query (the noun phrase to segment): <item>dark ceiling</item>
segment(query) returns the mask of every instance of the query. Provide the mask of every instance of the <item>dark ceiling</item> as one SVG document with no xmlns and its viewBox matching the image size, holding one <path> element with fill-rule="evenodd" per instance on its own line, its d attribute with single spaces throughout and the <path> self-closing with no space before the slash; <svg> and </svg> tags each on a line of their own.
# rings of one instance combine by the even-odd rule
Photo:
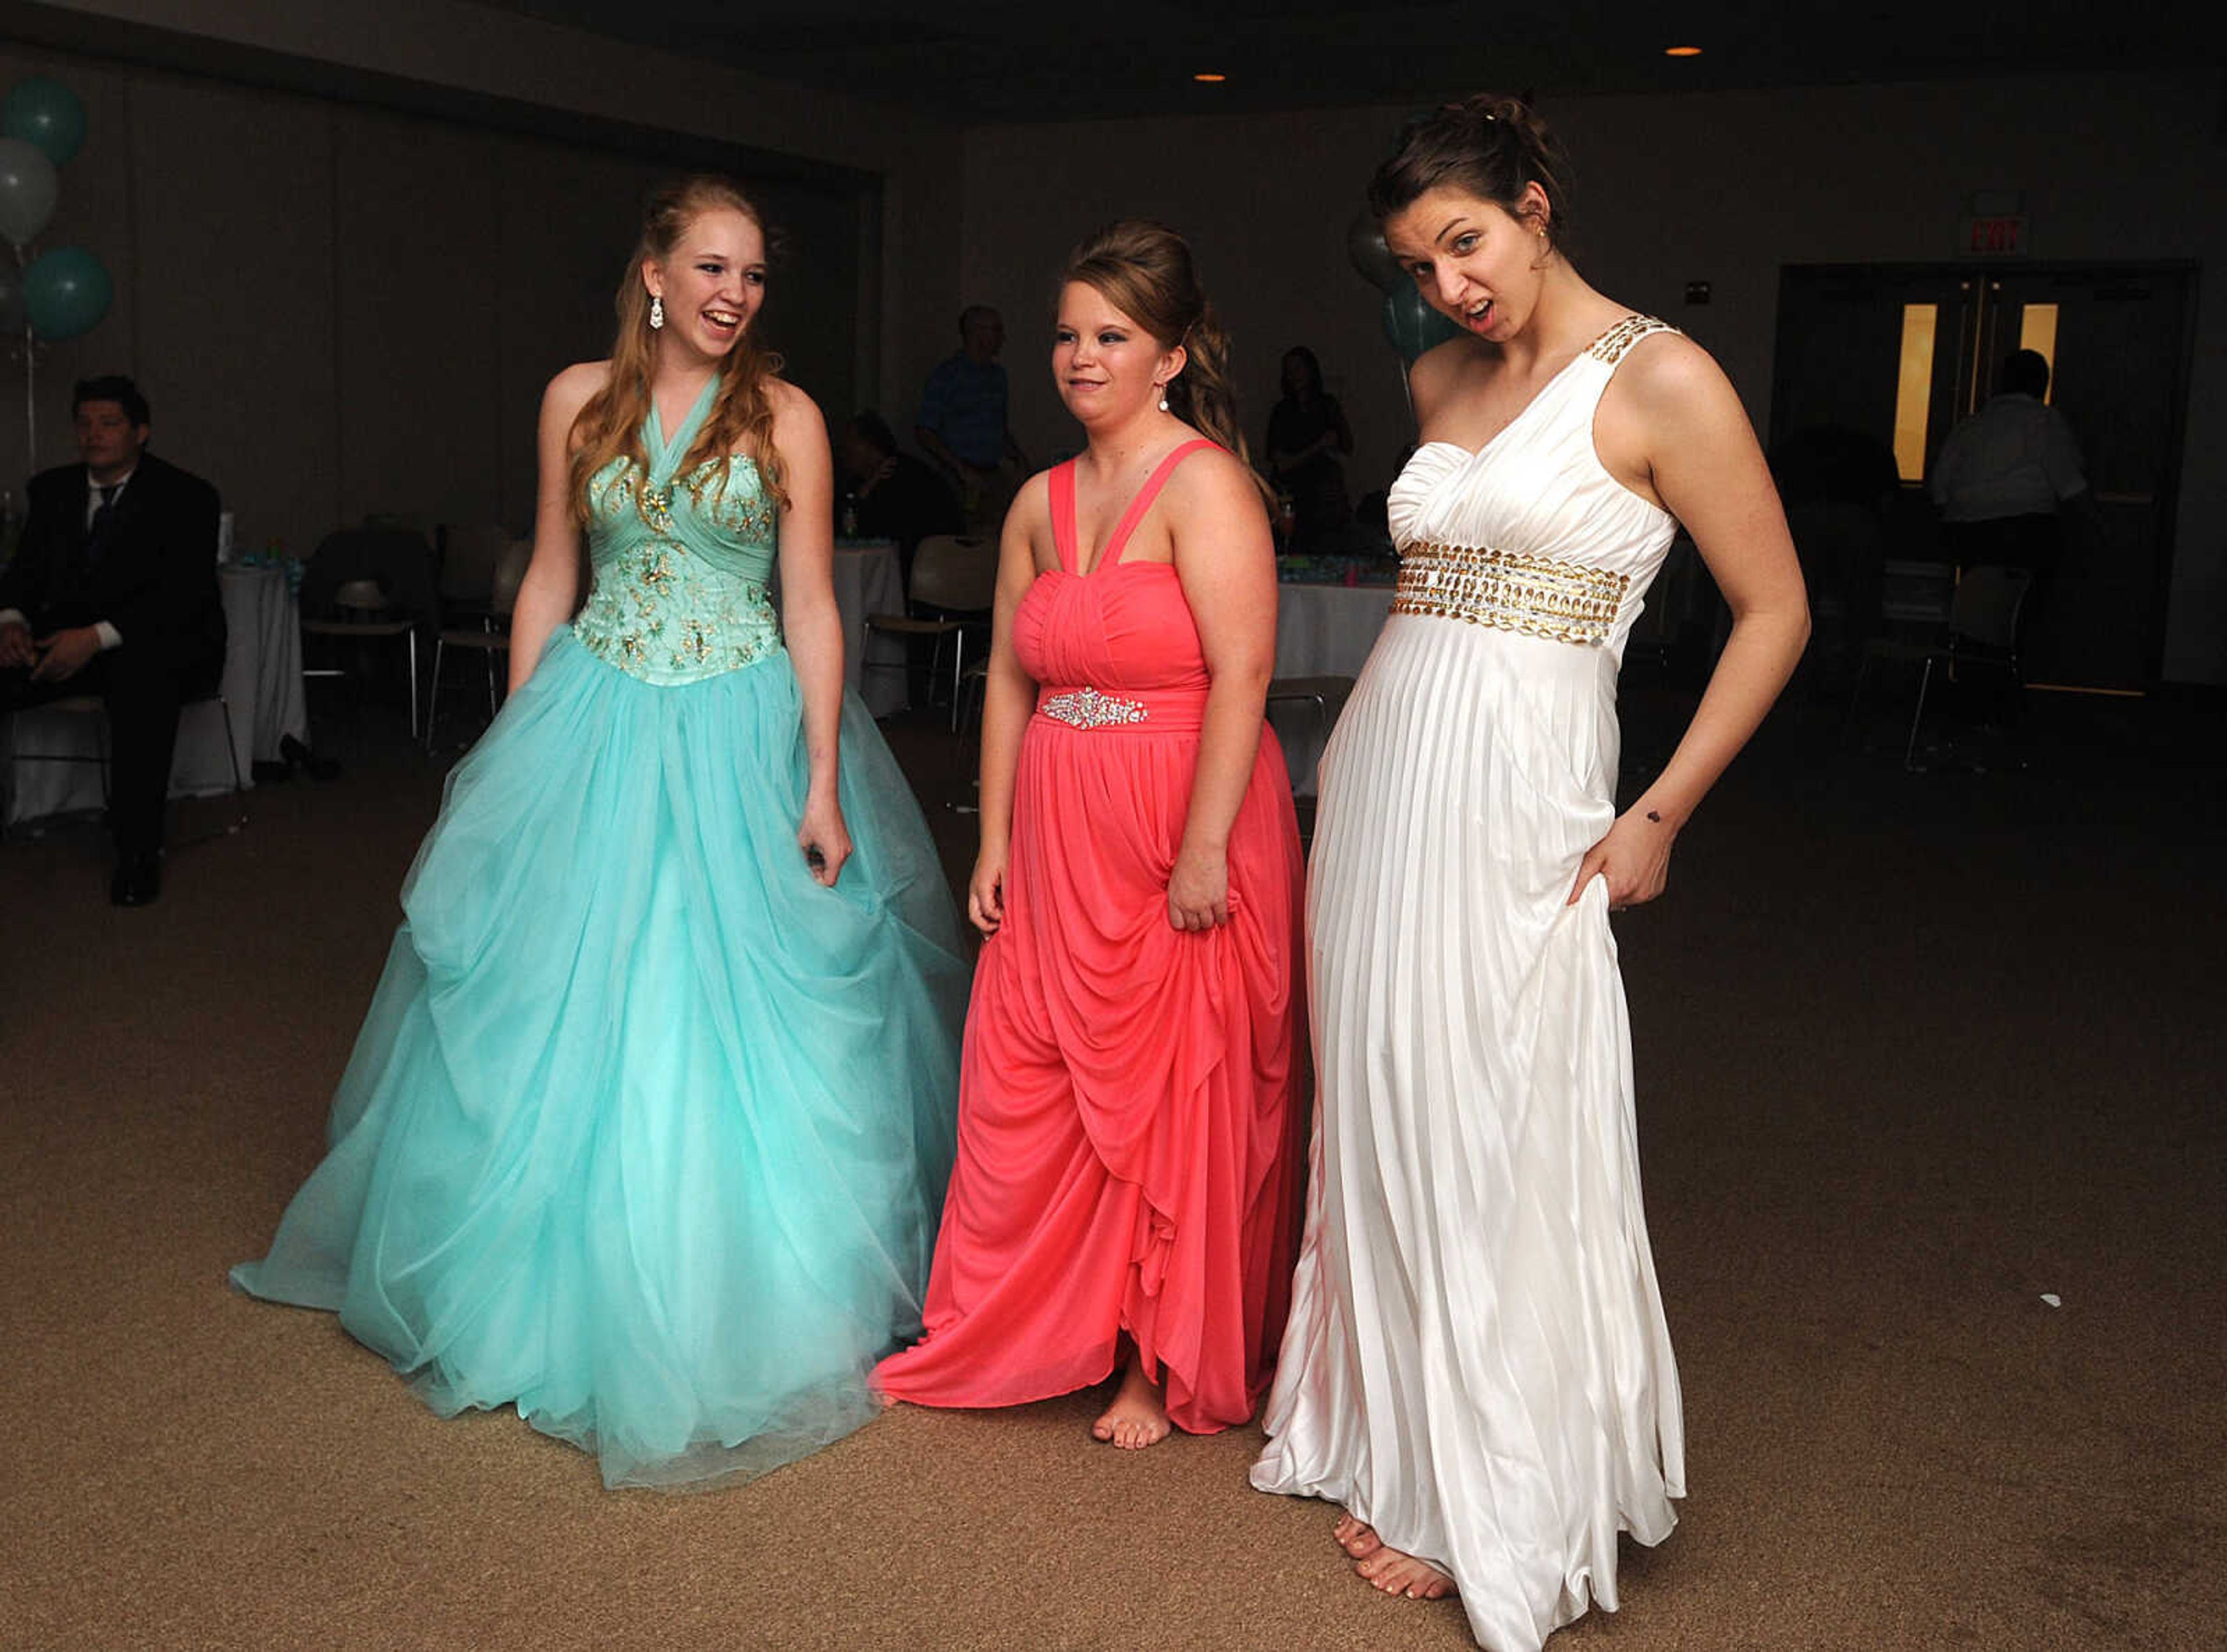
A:
<svg viewBox="0 0 2227 1652">
<path fill-rule="evenodd" d="M 1336 0 L 1203 0 L 1184 6 L 1144 0 L 1097 6 L 864 0 L 492 0 L 493 3 L 601 35 L 713 58 L 777 81 L 849 92 L 967 124 L 1405 102 L 1487 87 L 1550 94 L 1811 85 L 2222 64 L 2227 5 L 2057 0 L 1876 0 L 1803 5 L 1800 0 L 1563 0 L 1559 3 L 1359 6 Z M 1701 56 L 1674 61 L 1665 47 L 1700 45 Z M 1227 74 L 1218 86 L 1194 82 L 1200 70 Z"/>
</svg>

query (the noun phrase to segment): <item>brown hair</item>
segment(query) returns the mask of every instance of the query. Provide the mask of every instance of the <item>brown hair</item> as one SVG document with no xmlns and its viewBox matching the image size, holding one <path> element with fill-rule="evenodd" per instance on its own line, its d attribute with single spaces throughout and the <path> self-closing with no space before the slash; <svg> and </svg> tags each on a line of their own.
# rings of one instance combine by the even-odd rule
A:
<svg viewBox="0 0 2227 1652">
<path fill-rule="evenodd" d="M 737 211 L 772 241 L 760 211 L 729 179 L 700 174 L 660 187 L 647 203 L 641 236 L 620 282 L 615 303 L 618 322 L 608 380 L 585 403 L 573 422 L 569 482 L 572 515 L 584 527 L 590 517 L 589 482 L 610 461 L 624 457 L 646 472 L 649 462 L 641 433 L 650 410 L 655 335 L 648 324 L 648 297 L 640 272 L 644 263 L 668 259 L 694 220 L 709 210 Z M 778 509 L 788 504 L 783 469 L 773 440 L 774 409 L 769 386 L 783 367 L 781 356 L 761 348 L 746 328 L 722 369 L 722 384 L 709 413 L 680 468 L 683 473 L 711 458 L 739 452 L 754 461 L 767 494 Z"/>
<path fill-rule="evenodd" d="M 1163 225 L 1146 220 L 1124 220 L 1107 226 L 1077 246 L 1070 254 L 1060 284 L 1079 283 L 1089 286 L 1149 334 L 1165 350 L 1182 346 L 1187 353 L 1186 368 L 1165 387 L 1170 411 L 1252 467 L 1228 373 L 1229 341 L 1197 281 L 1189 246 L 1181 236 Z"/>
<path fill-rule="evenodd" d="M 1567 252 L 1571 226 L 1568 203 L 1570 169 L 1567 153 L 1543 121 L 1521 99 L 1481 92 L 1419 114 L 1403 125 L 1394 153 L 1379 167 L 1368 188 L 1368 206 L 1380 221 L 1402 210 L 1430 190 L 1444 186 L 1457 188 L 1516 214 L 1528 185 L 1537 182 L 1547 199 L 1545 232 L 1549 247 Z"/>
</svg>

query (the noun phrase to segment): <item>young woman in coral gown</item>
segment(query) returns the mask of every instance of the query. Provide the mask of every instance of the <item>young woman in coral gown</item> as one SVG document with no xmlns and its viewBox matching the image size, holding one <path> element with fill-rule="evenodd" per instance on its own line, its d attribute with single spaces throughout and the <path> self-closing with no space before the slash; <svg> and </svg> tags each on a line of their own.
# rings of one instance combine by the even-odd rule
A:
<svg viewBox="0 0 2227 1652">
<path fill-rule="evenodd" d="M 1287 774 L 1263 716 L 1277 603 L 1271 534 L 1223 376 L 1226 348 L 1180 239 L 1161 226 L 1126 221 L 1078 247 L 1062 285 L 1051 365 L 1061 396 L 1089 437 L 1083 456 L 1028 482 L 1005 526 L 983 738 L 980 850 L 969 888 L 970 915 L 986 936 L 971 1001 L 961 1075 L 960 1143 L 929 1287 L 925 1342 L 882 1363 L 875 1381 L 890 1397 L 935 1406 L 992 1406 L 1036 1400 L 1124 1375 L 1095 1435 L 1125 1449 L 1251 1417 L 1283 1319 L 1296 1216 L 1295 979 L 1299 854 Z"/>
<path fill-rule="evenodd" d="M 266 1258 L 233 1273 L 254 1295 L 333 1311 L 442 1413 L 512 1404 L 534 1426 L 597 1451 L 608 1483 L 657 1483 L 758 1473 L 825 1444 L 872 1416 L 871 1363 L 915 1333 L 952 1138 L 966 966 L 948 887 L 913 796 L 855 696 L 845 696 L 832 581 L 831 458 L 819 412 L 751 337 L 765 286 L 765 236 L 756 208 L 724 181 L 698 178 L 656 196 L 621 288 L 613 357 L 558 374 L 544 399 L 536 543 L 512 630 L 513 698 L 460 766 L 402 893 L 405 918 L 332 1108 L 329 1155 L 292 1201 Z M 584 548 L 593 566 L 593 592 L 572 619 Z M 777 555 L 784 601 L 778 626 L 766 590 Z"/>
<path fill-rule="evenodd" d="M 1618 1530 L 1651 1545 L 1669 1534 L 1684 1483 L 1681 1400 L 1642 1209 L 1628 1026 L 1609 913 L 1662 892 L 1673 839 L 1784 686 L 1808 635 L 1803 582 L 1768 474 L 1735 392 L 1697 346 L 1593 290 L 1568 260 L 1561 152 L 1520 101 L 1477 98 L 1413 122 L 1369 195 L 1394 253 L 1462 335 L 1420 357 L 1411 377 L 1422 440 L 1389 495 L 1401 567 L 1393 610 L 1324 754 L 1307 905 L 1318 1116 L 1303 1253 L 1255 1485 L 1344 1504 L 1337 1539 L 1376 1587 L 1421 1598 L 1458 1590 L 1477 1640 L 1494 1652 L 1530 1652 L 1594 1600 L 1612 1611 Z M 1644 791 L 1618 815 L 1616 675 L 1624 644 L 1680 520 L 1688 528 L 1735 616 L 1730 638 L 1682 743 Z"/>
</svg>

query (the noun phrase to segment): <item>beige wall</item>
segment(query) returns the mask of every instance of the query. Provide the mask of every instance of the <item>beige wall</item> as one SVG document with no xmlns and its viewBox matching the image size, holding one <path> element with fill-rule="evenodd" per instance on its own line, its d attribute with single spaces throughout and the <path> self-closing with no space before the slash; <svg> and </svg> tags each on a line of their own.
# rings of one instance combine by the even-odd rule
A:
<svg viewBox="0 0 2227 1652">
<path fill-rule="evenodd" d="M 661 54 L 634 51 L 483 8 L 432 0 L 376 6 L 118 3 L 11 10 L 74 16 L 35 32 L 72 50 L 0 45 L 0 87 L 35 72 L 62 79 L 87 105 L 88 140 L 62 174 L 61 205 L 41 246 L 84 245 L 104 258 L 118 288 L 110 316 L 87 336 L 40 349 L 37 464 L 67 458 L 67 386 L 91 371 L 130 371 L 156 402 L 157 449 L 219 483 L 246 544 L 306 548 L 333 526 L 377 510 L 441 520 L 526 522 L 532 513 L 533 422 L 541 387 L 555 369 L 608 348 L 612 286 L 627 256 L 643 189 L 673 166 L 603 142 L 614 121 L 848 169 L 848 175 L 749 178 L 797 251 L 776 272 L 763 322 L 833 420 L 871 400 L 903 402 L 947 345 L 955 286 L 959 149 L 956 131 L 839 99 L 812 99 Z M 0 487 L 30 469 L 20 367 L 0 380 Z M 520 106 L 583 115 L 581 139 L 517 128 Z M 442 113 L 403 112 L 394 86 L 446 88 Z M 297 54 L 307 74 L 272 69 L 271 51 Z M 859 262 L 878 215 L 879 267 Z"/>
<path fill-rule="evenodd" d="M 1950 260 L 1966 196 L 1978 189 L 2024 190 L 2036 256 L 2046 259 L 2191 259 L 2227 269 L 2227 195 L 2217 74 L 2203 73 L 1558 100 L 1547 109 L 1574 154 L 1581 265 L 1605 291 L 1683 326 L 1716 354 L 1767 431 L 1778 274 L 1783 264 Z M 1377 329 L 1378 299 L 1346 261 L 1343 230 L 1405 111 L 1393 106 L 1259 117 L 1079 123 L 968 132 L 962 284 L 967 297 L 1007 310 L 1017 434 L 1040 456 L 1075 442 L 1044 367 L 1050 285 L 1066 246 L 1094 226 L 1126 213 L 1161 216 L 1191 237 L 1211 292 L 1236 336 L 1236 373 L 1256 443 L 1274 393 L 1277 358 L 1292 342 L 1314 346 L 1356 428 L 1355 491 L 1384 485 L 1411 433 L 1395 360 Z M 2227 469 L 2203 457 L 2227 447 L 2227 308 L 2213 299 L 2200 309 L 2166 665 L 2172 679 L 2227 682 Z M 1708 308 L 1683 306 L 1688 280 L 1712 282 Z"/>
<path fill-rule="evenodd" d="M 1347 265 L 1343 233 L 1402 108 L 955 130 L 880 106 L 802 92 L 685 57 L 628 48 L 460 0 L 82 0 L 36 7 L 0 3 L 0 19 L 35 13 L 73 55 L 0 47 L 0 82 L 35 70 L 61 74 L 87 101 L 92 136 L 66 174 L 53 243 L 80 241 L 107 258 L 120 284 L 116 312 L 90 338 L 55 346 L 41 359 L 44 457 L 57 458 L 62 387 L 78 373 L 121 362 L 156 392 L 165 447 L 224 482 L 250 539 L 302 540 L 368 508 L 516 519 L 530 494 L 533 403 L 549 370 L 603 345 L 614 238 L 622 245 L 648 163 L 369 106 L 344 94 L 259 90 L 223 67 L 228 54 L 718 140 L 879 177 L 878 256 L 865 296 L 791 287 L 797 329 L 822 341 L 798 357 L 834 418 L 871 398 L 904 430 L 928 368 L 949 349 L 958 304 L 987 301 L 1008 314 L 1016 431 L 1040 459 L 1075 442 L 1043 368 L 1051 277 L 1076 237 L 1126 212 L 1158 214 L 1189 233 L 1237 342 L 1236 374 L 1257 442 L 1285 347 L 1312 344 L 1356 426 L 1355 489 L 1383 485 L 1411 433 L 1398 368 L 1377 330 L 1377 298 Z M 1766 428 L 1778 272 L 1784 264 L 1949 260 L 1965 197 L 1975 189 L 2024 190 L 2039 258 L 2220 262 L 2227 250 L 2217 74 L 2204 73 L 1561 100 L 1549 107 L 1577 158 L 1582 264 L 1605 290 L 1683 325 L 1716 354 Z M 2227 443 L 2227 307 L 2200 307 L 2166 665 L 2173 679 L 2227 682 L 2227 469 L 2204 458 Z M 798 210 L 822 239 L 857 233 L 872 205 L 802 192 Z M 22 453 L 20 380 L 0 386 L 0 456 Z M 1692 279 L 1713 284 L 1707 309 L 1681 304 Z"/>
</svg>

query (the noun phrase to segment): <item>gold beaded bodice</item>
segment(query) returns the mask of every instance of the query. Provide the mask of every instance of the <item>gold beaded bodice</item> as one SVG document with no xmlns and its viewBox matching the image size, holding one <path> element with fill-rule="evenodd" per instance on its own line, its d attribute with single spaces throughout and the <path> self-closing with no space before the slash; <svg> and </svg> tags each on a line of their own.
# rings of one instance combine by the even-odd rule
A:
<svg viewBox="0 0 2227 1652">
<path fill-rule="evenodd" d="M 1599 401 L 1619 363 L 1640 341 L 1671 328 L 1650 317 L 1627 315 L 1562 369 L 1501 431 L 1479 449 L 1435 440 L 1419 446 L 1391 491 L 1387 507 L 1401 561 L 1392 612 L 1420 619 L 1448 620 L 1619 654 L 1647 589 L 1669 546 L 1676 524 L 1659 506 L 1631 491 L 1605 469 L 1594 447 L 1593 424 Z"/>
<path fill-rule="evenodd" d="M 592 593 L 571 626 L 576 640 L 606 662 L 644 681 L 668 685 L 691 682 L 749 666 L 782 651 L 781 636 L 767 588 L 776 552 L 778 516 L 754 462 L 742 454 L 700 463 L 682 476 L 670 474 L 710 405 L 715 379 L 681 430 L 669 440 L 661 439 L 654 413 L 644 432 L 650 468 L 621 458 L 606 466 L 590 482 L 589 548 L 593 568 Z"/>
</svg>

